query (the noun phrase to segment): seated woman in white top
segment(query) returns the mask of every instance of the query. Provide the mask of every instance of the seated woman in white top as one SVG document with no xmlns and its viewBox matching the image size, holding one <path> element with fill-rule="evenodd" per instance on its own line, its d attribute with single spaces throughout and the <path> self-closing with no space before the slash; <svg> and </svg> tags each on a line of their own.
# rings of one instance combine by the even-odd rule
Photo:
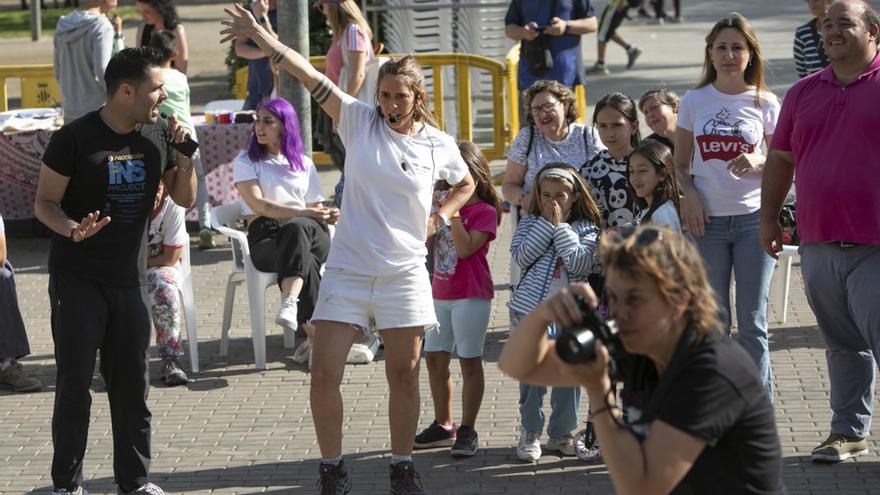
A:
<svg viewBox="0 0 880 495">
<path fill-rule="evenodd" d="M 303 153 L 297 114 L 289 102 L 282 98 L 273 98 L 257 105 L 254 129 L 247 149 L 240 152 L 233 162 L 233 181 L 241 199 L 243 213 L 249 217 L 248 242 L 253 263 L 257 270 L 276 273 L 282 296 L 281 306 L 276 318 L 277 324 L 295 331 L 311 318 L 315 306 L 320 278 L 320 269 L 326 260 L 330 245 L 328 224 L 334 224 L 338 216 L 338 209 L 321 206 L 324 198 L 315 166 Z"/>
<path fill-rule="evenodd" d="M 346 181 L 340 219 L 329 255 L 313 320 L 316 328 L 312 354 L 311 408 L 322 459 L 319 470 L 322 493 L 348 493 L 352 485 L 342 461 L 342 398 L 340 389 L 346 357 L 353 342 L 367 331 L 373 321 L 384 343 L 386 374 L 390 389 L 389 412 L 392 456 L 390 469 L 391 493 L 423 494 L 411 458 L 420 410 L 419 385 L 419 356 L 425 330 L 436 331 L 437 322 L 429 279 L 425 266 L 426 238 L 466 203 L 476 187 L 452 137 L 436 129 L 428 103 L 422 69 L 411 55 L 388 61 L 378 70 L 377 106 L 366 104 L 344 93 L 300 55 L 267 33 L 242 6 L 227 10 L 225 40 L 243 36 L 254 40 L 269 58 L 301 82 L 338 125 L 338 133 L 347 151 L 345 163 Z M 440 178 L 453 185 L 446 202 L 430 215 L 434 182 Z"/>
<path fill-rule="evenodd" d="M 156 343 L 161 361 L 160 376 L 167 386 L 185 385 L 189 379 L 177 361 L 182 355 L 180 340 L 181 303 L 179 289 L 181 278 L 179 264 L 189 239 L 185 226 L 185 210 L 170 199 L 162 183 L 160 182 L 151 216 L 148 234 L 147 283 L 151 316 L 156 332 Z"/>
</svg>

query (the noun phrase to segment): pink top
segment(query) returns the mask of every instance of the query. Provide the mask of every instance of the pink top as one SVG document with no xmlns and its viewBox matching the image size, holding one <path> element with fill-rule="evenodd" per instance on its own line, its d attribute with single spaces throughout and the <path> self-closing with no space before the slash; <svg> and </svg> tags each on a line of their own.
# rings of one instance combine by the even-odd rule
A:
<svg viewBox="0 0 880 495">
<path fill-rule="evenodd" d="M 433 288 L 433 298 L 440 300 L 454 300 L 470 298 L 492 299 L 494 295 L 494 288 L 487 257 L 490 242 L 495 239 L 497 223 L 497 213 L 494 207 L 483 201 L 467 205 L 460 209 L 461 220 L 466 230 L 487 232 L 489 236 L 485 243 L 467 258 L 460 258 L 454 246 L 450 227 L 442 227 L 435 236 Z"/>
<path fill-rule="evenodd" d="M 877 99 L 880 94 L 880 57 L 876 57 L 863 74 L 847 86 L 843 86 L 836 80 L 831 66 L 800 80 L 786 94 L 770 148 L 794 153 L 797 198 L 796 219 L 802 243 L 818 243 L 834 241 L 844 241 L 863 244 L 880 245 L 880 158 L 875 147 L 880 141 L 880 119 L 877 115 Z"/>
<path fill-rule="evenodd" d="M 334 84 L 339 85 L 339 79 L 344 63 L 341 43 L 344 39 L 347 44 L 348 51 L 369 52 L 369 41 L 366 33 L 361 27 L 356 24 L 350 24 L 346 29 L 342 36 L 333 43 L 326 56 L 325 74 Z"/>
</svg>

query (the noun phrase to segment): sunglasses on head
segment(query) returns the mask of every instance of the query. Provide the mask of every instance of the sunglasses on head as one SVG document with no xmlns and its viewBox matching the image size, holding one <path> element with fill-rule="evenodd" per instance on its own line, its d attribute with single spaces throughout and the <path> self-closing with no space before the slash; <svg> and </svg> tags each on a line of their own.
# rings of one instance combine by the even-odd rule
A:
<svg viewBox="0 0 880 495">
<path fill-rule="evenodd" d="M 620 244 L 636 234 L 635 243 L 636 247 L 641 248 L 650 245 L 659 240 L 663 241 L 663 232 L 658 228 L 650 226 L 639 227 L 631 224 L 624 226 L 620 226 L 616 229 L 607 233 L 615 244 Z"/>
</svg>

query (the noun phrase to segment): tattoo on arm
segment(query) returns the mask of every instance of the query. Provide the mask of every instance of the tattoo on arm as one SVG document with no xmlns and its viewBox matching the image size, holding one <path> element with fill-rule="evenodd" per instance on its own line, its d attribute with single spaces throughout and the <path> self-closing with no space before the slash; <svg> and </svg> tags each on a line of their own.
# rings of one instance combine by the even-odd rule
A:
<svg viewBox="0 0 880 495">
<path fill-rule="evenodd" d="M 280 51 L 273 49 L 269 57 L 272 62 L 276 64 L 280 64 L 289 49 L 288 47 L 283 47 L 283 51 Z"/>
<path fill-rule="evenodd" d="M 333 85 L 330 81 L 326 76 L 322 76 L 314 87 L 311 91 L 311 93 L 317 102 L 322 105 L 327 101 L 332 93 Z"/>
</svg>

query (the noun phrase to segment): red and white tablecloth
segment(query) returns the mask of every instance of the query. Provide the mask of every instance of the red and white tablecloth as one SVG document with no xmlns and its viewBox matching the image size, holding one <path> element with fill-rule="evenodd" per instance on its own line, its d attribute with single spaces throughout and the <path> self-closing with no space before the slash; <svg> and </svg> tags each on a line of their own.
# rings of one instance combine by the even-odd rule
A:
<svg viewBox="0 0 880 495">
<path fill-rule="evenodd" d="M 30 219 L 34 217 L 33 208 L 42 156 L 51 136 L 51 131 L 39 131 L 6 134 L 0 133 L 0 212 L 6 220 Z"/>
<path fill-rule="evenodd" d="M 6 134 L 0 133 L 0 212 L 5 220 L 25 220 L 34 218 L 33 207 L 42 156 L 49 142 L 51 131 L 40 131 Z M 196 124 L 196 130 L 206 174 L 206 183 L 212 205 L 225 204 L 237 200 L 238 196 L 232 184 L 232 160 L 246 144 L 253 124 Z M 187 215 L 188 219 L 197 220 L 197 212 L 193 208 Z"/>
<path fill-rule="evenodd" d="M 231 203 L 238 200 L 238 195 L 232 182 L 232 161 L 239 152 L 246 147 L 253 125 L 252 123 L 232 124 L 202 124 L 196 123 L 195 127 L 206 175 L 205 179 L 212 206 Z M 193 220 L 198 219 L 195 210 L 191 210 L 186 218 Z"/>
</svg>

